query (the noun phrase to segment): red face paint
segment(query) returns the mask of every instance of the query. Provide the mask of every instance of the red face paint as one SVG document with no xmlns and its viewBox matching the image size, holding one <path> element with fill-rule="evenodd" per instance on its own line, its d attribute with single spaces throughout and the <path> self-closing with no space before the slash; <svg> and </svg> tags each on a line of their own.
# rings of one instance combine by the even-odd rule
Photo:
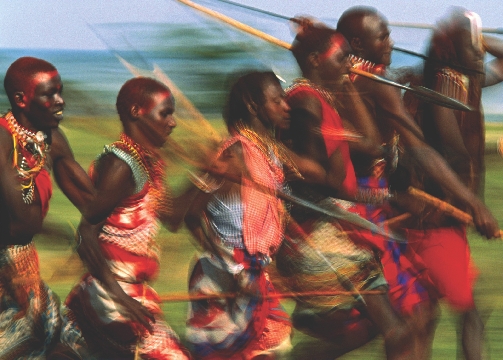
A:
<svg viewBox="0 0 503 360">
<path fill-rule="evenodd" d="M 33 128 L 37 130 L 43 130 L 57 127 L 63 118 L 63 112 L 65 103 L 62 94 L 62 85 L 60 77 L 57 71 L 50 71 L 37 73 L 30 82 L 29 87 L 31 94 L 25 94 L 25 100 L 26 106 L 23 110 L 28 118 Z"/>
<path fill-rule="evenodd" d="M 330 45 L 328 49 L 323 53 L 319 53 L 319 60 L 324 61 L 333 55 L 336 51 L 340 49 L 344 46 L 348 46 L 347 43 L 346 39 L 341 35 L 333 35 L 330 40 Z"/>
<path fill-rule="evenodd" d="M 29 84 L 28 83 L 25 91 L 25 95 L 30 98 L 33 97 L 36 88 L 40 83 L 49 81 L 50 80 L 56 76 L 59 76 L 58 72 L 55 69 L 54 71 L 46 72 L 40 72 L 34 75 L 31 80 Z"/>
</svg>

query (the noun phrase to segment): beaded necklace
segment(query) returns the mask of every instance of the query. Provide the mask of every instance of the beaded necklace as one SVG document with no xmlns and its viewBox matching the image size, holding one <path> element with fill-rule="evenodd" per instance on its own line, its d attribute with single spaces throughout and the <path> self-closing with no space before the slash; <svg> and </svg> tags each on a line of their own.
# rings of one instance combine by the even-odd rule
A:
<svg viewBox="0 0 503 360">
<path fill-rule="evenodd" d="M 7 123 L 8 128 L 12 135 L 13 143 L 13 165 L 16 169 L 21 183 L 22 196 L 24 203 L 29 204 L 33 202 L 35 194 L 35 178 L 44 167 L 46 162 L 46 154 L 50 151 L 50 146 L 45 142 L 46 136 L 41 130 L 35 133 L 27 129 L 17 122 L 17 121 L 10 110 L 4 117 Z M 32 156 L 28 160 L 25 155 L 26 151 Z M 31 161 L 35 163 L 30 167 Z"/>
<path fill-rule="evenodd" d="M 306 86 L 314 90 L 319 93 L 330 106 L 335 107 L 335 99 L 334 94 L 325 88 L 312 82 L 306 78 L 298 78 L 294 80 L 292 85 L 288 87 L 285 91 L 287 94 L 292 91 L 298 87 L 302 86 Z"/>
<path fill-rule="evenodd" d="M 385 65 L 379 64 L 378 66 L 377 64 L 370 61 L 354 55 L 350 53 L 349 58 L 349 60 L 353 68 L 357 68 L 364 71 L 374 74 L 379 75 L 383 75 L 386 69 Z M 350 74 L 350 76 L 354 77 L 356 75 L 354 74 Z"/>
<path fill-rule="evenodd" d="M 173 210 L 171 192 L 168 186 L 164 182 L 164 162 L 157 155 L 142 147 L 127 135 L 123 133 L 120 136 L 120 140 L 112 144 L 127 151 L 140 166 L 147 176 L 150 187 L 149 192 L 151 193 L 154 204 L 154 209 L 158 215 L 168 215 L 172 214 Z"/>
<path fill-rule="evenodd" d="M 270 153 L 271 151 L 278 160 L 290 170 L 291 170 L 296 177 L 303 179 L 303 177 L 300 173 L 297 167 L 282 144 L 273 139 L 271 136 L 265 135 L 260 135 L 248 127 L 241 121 L 236 123 L 236 129 L 238 133 L 254 143 L 261 152 L 262 152 L 269 163 L 271 168 L 275 169 L 279 167 L 275 164 L 271 158 Z M 281 170 L 280 174 L 275 174 L 278 179 L 282 179 L 283 177 L 283 173 Z M 279 180 L 278 183 L 283 181 Z"/>
</svg>

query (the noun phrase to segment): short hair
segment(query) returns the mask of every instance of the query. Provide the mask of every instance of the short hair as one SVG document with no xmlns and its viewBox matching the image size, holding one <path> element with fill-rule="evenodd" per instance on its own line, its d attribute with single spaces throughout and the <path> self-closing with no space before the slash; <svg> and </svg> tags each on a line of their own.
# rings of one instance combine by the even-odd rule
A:
<svg viewBox="0 0 503 360">
<path fill-rule="evenodd" d="M 355 6 L 350 8 L 343 12 L 337 23 L 337 30 L 344 35 L 349 43 L 353 38 L 362 36 L 361 32 L 362 28 L 361 26 L 362 22 L 365 17 L 374 15 L 381 16 L 381 15 L 376 8 L 368 6 Z"/>
<path fill-rule="evenodd" d="M 136 104 L 142 108 L 146 107 L 151 104 L 153 94 L 164 92 L 171 92 L 167 86 L 160 82 L 152 78 L 144 77 L 135 77 L 125 82 L 119 91 L 116 102 L 116 109 L 122 122 L 130 116 L 131 107 Z"/>
<path fill-rule="evenodd" d="M 304 72 L 307 68 L 307 60 L 310 54 L 316 52 L 322 53 L 328 50 L 331 45 L 331 40 L 333 36 L 339 34 L 336 30 L 319 23 L 315 24 L 309 23 L 301 27 L 292 44 L 291 51 L 297 62 L 300 68 Z"/>
<path fill-rule="evenodd" d="M 31 85 L 31 80 L 39 73 L 47 73 L 57 71 L 54 65 L 42 59 L 31 57 L 21 57 L 12 63 L 9 67 L 5 75 L 4 82 L 4 88 L 8 97 L 12 107 L 15 107 L 14 93 L 22 91 L 26 93 L 27 86 Z"/>
<path fill-rule="evenodd" d="M 276 75 L 271 71 L 253 71 L 241 76 L 233 83 L 224 108 L 223 117 L 230 133 L 236 127 L 236 123 L 241 120 L 245 125 L 250 125 L 251 114 L 248 106 L 256 106 L 257 113 L 260 119 L 265 100 L 264 91 L 267 84 L 274 83 L 280 84 Z"/>
</svg>

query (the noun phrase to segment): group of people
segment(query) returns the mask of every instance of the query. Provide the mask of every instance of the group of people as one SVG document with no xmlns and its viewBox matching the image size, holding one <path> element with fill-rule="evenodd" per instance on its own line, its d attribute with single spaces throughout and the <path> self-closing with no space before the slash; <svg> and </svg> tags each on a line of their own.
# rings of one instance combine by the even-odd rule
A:
<svg viewBox="0 0 503 360">
<path fill-rule="evenodd" d="M 483 203 L 484 143 L 481 88 L 503 80 L 503 42 L 482 34 L 479 15 L 458 8 L 436 26 L 423 72 L 405 71 L 395 80 L 420 84 L 472 107 L 474 111 L 466 112 L 424 102 L 398 89 L 351 72 L 352 68 L 386 77 L 393 47 L 386 18 L 372 7 L 352 7 L 342 14 L 335 29 L 307 18 L 296 19 L 297 33 L 291 49 L 303 76 L 285 90 L 272 71 L 251 71 L 239 77 L 231 86 L 223 115 L 230 136 L 187 176 L 189 187 L 175 198 L 168 188 L 161 150 L 176 125 L 174 97 L 169 88 L 155 79 L 139 77 L 127 81 L 118 92 L 116 106 L 123 129 L 118 140 L 106 146 L 87 172 L 76 162 L 68 143 L 58 126 L 63 117 L 62 81 L 54 65 L 30 56 L 18 59 L 7 69 L 4 84 L 12 109 L 0 119 L 0 359 L 277 359 L 295 355 L 292 345 L 293 328 L 332 345 L 331 359 L 344 354 L 382 334 L 387 359 L 430 359 L 439 299 L 445 298 L 462 317 L 462 349 L 467 360 L 483 358 L 483 325 L 473 300 L 473 270 L 464 224 L 404 191 L 411 185 L 469 213 L 477 230 L 488 239 L 498 236 L 498 223 Z M 88 270 L 61 305 L 41 278 L 33 236 L 40 231 L 51 198 L 51 170 L 59 187 L 83 215 L 77 231 L 77 251 Z M 163 318 L 159 297 L 148 283 L 158 275 L 160 254 L 155 239 L 161 224 L 174 231 L 185 223 L 201 249 L 189 273 L 189 307 L 184 345 Z M 290 316 L 281 305 L 282 290 L 295 294 L 295 308 Z M 342 212 L 383 229 L 377 232 L 340 218 Z M 495 58 L 484 65 L 486 52 Z"/>
</svg>

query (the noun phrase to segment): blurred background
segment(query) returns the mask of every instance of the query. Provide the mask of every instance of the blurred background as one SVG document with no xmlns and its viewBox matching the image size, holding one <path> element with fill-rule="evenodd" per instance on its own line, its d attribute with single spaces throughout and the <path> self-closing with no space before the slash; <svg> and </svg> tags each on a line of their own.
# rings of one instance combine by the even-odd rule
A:
<svg viewBox="0 0 503 360">
<path fill-rule="evenodd" d="M 65 118 L 61 126 L 69 140 L 78 161 L 86 168 L 103 147 L 117 137 L 120 127 L 115 108 L 115 99 L 121 85 L 133 75 L 118 59 L 117 55 L 139 69 L 150 71 L 157 65 L 182 91 L 204 115 L 217 130 L 222 129 L 221 111 L 230 75 L 238 70 L 254 68 L 272 69 L 289 84 L 299 73 L 295 61 L 289 52 L 237 31 L 173 0 L 94 0 L 78 1 L 52 0 L 8 1 L 2 0 L 0 12 L 0 80 L 12 61 L 22 56 L 35 56 L 49 61 L 57 67 L 63 80 L 66 105 Z M 74 250 L 73 231 L 79 220 L 79 214 L 56 188 L 43 233 L 35 238 L 41 259 L 42 276 L 63 300 L 84 270 Z M 470 233 L 470 239 L 474 260 L 480 271 L 476 294 L 486 324 L 488 358 L 503 359 L 503 285 L 501 267 L 503 243 L 483 241 L 476 233 Z M 480 14 L 484 28 L 501 28 L 501 0 L 471 1 L 467 0 L 405 1 L 380 0 L 376 1 L 360 1 L 359 4 L 375 6 L 393 23 L 432 25 L 453 5 L 462 6 Z M 483 97 L 487 128 L 487 172 L 486 198 L 497 219 L 503 219 L 502 160 L 496 152 L 496 141 L 503 133 L 503 84 L 484 90 Z M 195 249 L 186 230 L 182 229 L 176 234 L 162 232 L 159 241 L 163 249 L 161 273 L 155 287 L 160 294 L 186 293 L 188 272 Z M 356 4 L 351 0 L 328 1 L 324 0 L 235 0 L 242 4 L 259 8 L 286 16 L 309 15 L 335 26 L 338 17 L 345 9 Z M 287 21 L 256 13 L 214 0 L 197 0 L 197 2 L 290 43 L 294 37 Z M 434 345 L 434 359 L 453 359 L 457 357 L 456 336 L 456 317 L 442 305 L 443 311 Z M 396 46 L 423 53 L 431 30 L 417 27 L 390 26 Z M 323 345 L 296 332 L 294 359 L 331 357 L 323 352 Z M 183 338 L 187 305 L 179 302 L 165 304 L 167 320 Z M 382 342 L 378 339 L 362 349 L 346 355 L 344 359 L 383 359 Z M 394 51 L 392 68 L 421 64 L 418 58 Z M 176 190 L 186 181 L 181 169 L 174 166 L 169 171 L 169 180 Z M 0 112 L 6 112 L 9 106 L 4 90 L 0 94 Z M 176 139 L 187 135 L 180 125 L 171 136 Z M 291 310 L 294 303 L 285 300 L 285 306 Z"/>
</svg>

